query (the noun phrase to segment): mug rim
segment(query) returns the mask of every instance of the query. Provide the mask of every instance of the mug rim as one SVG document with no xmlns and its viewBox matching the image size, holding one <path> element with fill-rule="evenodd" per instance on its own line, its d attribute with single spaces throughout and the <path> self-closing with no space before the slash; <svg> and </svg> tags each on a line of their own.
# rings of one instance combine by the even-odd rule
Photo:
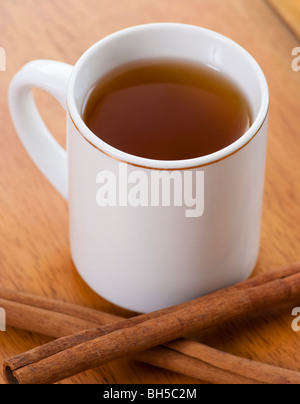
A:
<svg viewBox="0 0 300 404">
<path fill-rule="evenodd" d="M 137 167 L 162 170 L 183 170 L 204 167 L 221 161 L 235 154 L 248 145 L 257 135 L 266 121 L 269 109 L 269 90 L 266 78 L 261 68 L 252 55 L 236 42 L 223 35 L 211 30 L 197 26 L 187 24 L 175 23 L 150 23 L 126 28 L 109 35 L 100 40 L 90 47 L 80 58 L 73 68 L 68 87 L 67 98 L 67 110 L 72 122 L 81 136 L 93 147 L 104 154 L 121 162 Z M 227 43 L 241 53 L 248 59 L 255 71 L 259 84 L 262 96 L 260 108 L 255 120 L 247 131 L 238 139 L 226 147 L 208 155 L 203 156 L 190 159 L 176 160 L 158 160 L 137 156 L 121 151 L 105 142 L 95 135 L 87 126 L 83 120 L 76 106 L 74 93 L 77 75 L 81 67 L 94 52 L 106 42 L 117 40 L 119 37 L 129 32 L 136 32 L 147 29 L 155 29 L 158 27 L 181 28 L 201 31 Z"/>
</svg>

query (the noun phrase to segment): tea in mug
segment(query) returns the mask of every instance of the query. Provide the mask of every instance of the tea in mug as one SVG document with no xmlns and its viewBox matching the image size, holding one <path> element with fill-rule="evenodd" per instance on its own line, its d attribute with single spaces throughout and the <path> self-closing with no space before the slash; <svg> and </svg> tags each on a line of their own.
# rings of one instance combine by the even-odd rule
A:
<svg viewBox="0 0 300 404">
<path fill-rule="evenodd" d="M 240 89 L 226 76 L 213 68 L 198 64 L 193 62 L 189 63 L 177 60 L 144 60 L 119 67 L 102 78 L 91 91 L 84 106 L 83 117 L 86 124 L 93 133 L 106 143 L 124 152 L 141 157 L 158 160 L 182 160 L 195 158 L 211 154 L 228 146 L 240 138 L 251 125 L 251 115 L 248 101 Z"/>
</svg>

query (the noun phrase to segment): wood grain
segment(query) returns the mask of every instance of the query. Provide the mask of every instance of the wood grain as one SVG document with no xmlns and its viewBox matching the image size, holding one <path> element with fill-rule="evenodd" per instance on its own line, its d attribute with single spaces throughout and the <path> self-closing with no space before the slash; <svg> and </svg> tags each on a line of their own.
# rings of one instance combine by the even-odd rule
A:
<svg viewBox="0 0 300 404">
<path fill-rule="evenodd" d="M 136 24 L 164 21 L 181 22 L 203 26 L 217 31 L 234 39 L 252 53 L 265 71 L 271 92 L 270 129 L 261 248 L 256 274 L 265 272 L 271 268 L 299 260 L 300 229 L 300 171 L 299 162 L 300 136 L 298 127 L 300 74 L 291 70 L 291 50 L 300 44 L 290 28 L 265 0 L 126 0 L 42 0 L 0 0 L 0 44 L 7 52 L 7 72 L 0 72 L 0 249 L 0 286 L 17 289 L 106 310 L 119 315 L 128 315 L 125 311 L 110 304 L 91 291 L 79 277 L 70 258 L 68 234 L 68 212 L 67 205 L 42 176 L 25 152 L 16 135 L 9 117 L 6 97 L 9 83 L 15 73 L 29 60 L 46 58 L 74 63 L 87 48 L 99 39 L 117 30 Z M 246 357 L 295 370 L 299 370 L 297 355 L 300 348 L 300 335 L 292 331 L 291 305 L 284 309 L 273 311 L 266 315 L 216 328 L 196 337 L 212 346 Z M 123 359 L 69 379 L 63 383 L 184 383 L 197 382 L 192 379 L 127 360 Z M 6 333 L 0 333 L 0 361 L 46 342 L 47 338 L 9 328 Z M 45 120 L 61 144 L 65 144 L 65 116 L 55 101 L 38 91 L 36 95 Z"/>
<path fill-rule="evenodd" d="M 299 23 L 300 19 L 300 2 L 296 0 L 267 0 L 274 10 L 283 20 L 290 29 L 300 38 L 300 27 Z"/>
</svg>

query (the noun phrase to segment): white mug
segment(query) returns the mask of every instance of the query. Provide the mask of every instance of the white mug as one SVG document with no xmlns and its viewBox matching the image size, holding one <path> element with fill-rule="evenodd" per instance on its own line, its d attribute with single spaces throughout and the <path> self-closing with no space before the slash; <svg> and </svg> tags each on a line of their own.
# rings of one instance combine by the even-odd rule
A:
<svg viewBox="0 0 300 404">
<path fill-rule="evenodd" d="M 16 129 L 30 156 L 47 178 L 69 203 L 71 252 L 74 263 L 81 276 L 94 291 L 115 304 L 137 312 L 147 312 L 184 302 L 246 279 L 250 276 L 258 259 L 266 156 L 269 97 L 267 82 L 262 71 L 254 59 L 240 46 L 226 37 L 199 27 L 180 24 L 157 23 L 129 28 L 102 39 L 88 50 L 74 66 L 52 61 L 35 61 L 28 64 L 14 77 L 9 90 L 9 106 Z M 115 68 L 133 61 L 155 59 L 177 59 L 200 63 L 215 68 L 233 80 L 247 97 L 253 118 L 252 126 L 242 137 L 227 147 L 207 156 L 181 161 L 157 161 L 127 154 L 108 145 L 91 132 L 82 119 L 83 106 L 87 96 L 99 79 Z M 130 203 L 123 191 L 134 183 L 133 178 L 152 179 L 153 172 L 169 174 L 169 180 L 175 172 L 188 180 L 188 173 L 199 174 L 198 181 L 203 187 L 193 208 L 191 204 L 155 204 Z M 60 147 L 49 132 L 41 118 L 33 100 L 32 91 L 34 87 L 45 90 L 55 97 L 67 111 L 67 151 Z M 118 182 L 119 202 L 116 206 L 98 202 L 105 175 L 109 178 L 108 173 L 113 174 Z M 170 187 L 170 180 L 164 184 Z"/>
</svg>

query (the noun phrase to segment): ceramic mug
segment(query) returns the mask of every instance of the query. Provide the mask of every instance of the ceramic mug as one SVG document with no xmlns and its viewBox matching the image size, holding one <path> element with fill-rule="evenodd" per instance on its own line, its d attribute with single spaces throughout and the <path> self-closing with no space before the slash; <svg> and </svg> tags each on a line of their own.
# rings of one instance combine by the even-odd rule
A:
<svg viewBox="0 0 300 404">
<path fill-rule="evenodd" d="M 257 62 L 239 45 L 220 34 L 198 27 L 180 24 L 157 23 L 129 28 L 102 39 L 88 50 L 74 66 L 52 61 L 34 61 L 28 64 L 14 77 L 9 90 L 9 106 L 16 129 L 30 156 L 47 178 L 69 203 L 71 252 L 76 268 L 90 287 L 103 297 L 120 306 L 139 312 L 146 312 L 181 303 L 246 279 L 250 276 L 258 259 L 266 156 L 269 96 L 266 79 Z M 133 61 L 158 58 L 191 61 L 213 67 L 232 79 L 247 97 L 253 118 L 252 126 L 242 137 L 224 149 L 203 157 L 180 161 L 158 161 L 127 154 L 106 144 L 89 130 L 82 118 L 83 105 L 89 92 L 102 77 L 115 68 Z M 204 187 L 198 196 L 197 214 L 185 204 L 130 204 L 124 192 L 131 185 L 127 178 L 143 178 L 151 181 L 154 172 L 166 180 L 164 185 L 170 188 L 170 184 L 176 173 L 184 178 L 194 173 Z M 34 103 L 31 90 L 36 87 L 46 91 L 56 98 L 67 111 L 67 151 L 59 146 L 43 122 Z M 115 206 L 99 202 L 99 193 L 105 177 L 107 181 L 111 173 L 118 182 L 119 204 Z"/>
</svg>

